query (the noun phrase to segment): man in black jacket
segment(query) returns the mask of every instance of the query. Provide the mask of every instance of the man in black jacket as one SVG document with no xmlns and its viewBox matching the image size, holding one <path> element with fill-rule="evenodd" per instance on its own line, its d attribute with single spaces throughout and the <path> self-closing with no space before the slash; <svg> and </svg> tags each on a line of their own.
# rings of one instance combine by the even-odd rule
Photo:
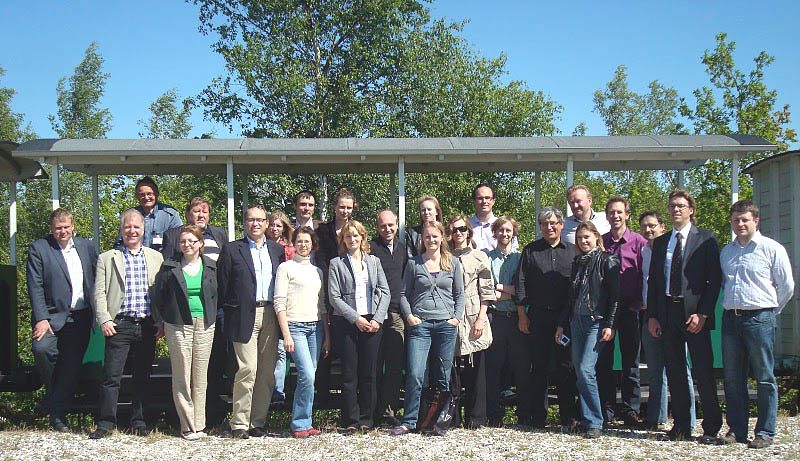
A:
<svg viewBox="0 0 800 461">
<path fill-rule="evenodd" d="M 27 287 L 31 304 L 32 346 L 36 368 L 46 387 L 45 403 L 41 406 L 50 413 L 50 424 L 56 431 L 63 432 L 68 430 L 65 417 L 78 380 L 78 374 L 88 343 L 95 316 L 93 298 L 95 275 L 98 252 L 93 242 L 73 235 L 74 230 L 72 214 L 68 211 L 59 207 L 50 214 L 51 234 L 31 244 L 27 262 Z"/>
<path fill-rule="evenodd" d="M 275 382 L 274 370 L 277 358 L 277 346 L 279 327 L 273 305 L 274 281 L 278 266 L 284 259 L 283 246 L 266 238 L 267 216 L 265 209 L 258 204 L 247 209 L 245 220 L 246 237 L 231 242 L 224 246 L 217 264 L 219 305 L 225 310 L 225 335 L 232 342 L 238 365 L 233 388 L 233 413 L 230 421 L 233 438 L 259 437 L 265 435 L 266 419 Z"/>
<path fill-rule="evenodd" d="M 702 443 L 716 443 L 716 436 L 722 424 L 722 420 L 713 370 L 713 355 L 710 333 L 714 328 L 714 312 L 721 285 L 721 272 L 718 246 L 713 232 L 694 226 L 696 205 L 693 198 L 686 190 L 675 190 L 669 196 L 669 212 L 673 227 L 672 231 L 654 239 L 651 264 L 649 272 L 647 310 L 649 332 L 656 338 L 663 334 L 669 391 L 672 397 L 674 425 L 669 433 L 670 439 L 689 438 L 691 434 L 690 425 L 689 400 L 685 351 L 687 343 L 691 355 L 693 374 L 700 393 L 704 413 Z"/>
<path fill-rule="evenodd" d="M 400 297 L 403 281 L 403 273 L 407 259 L 407 254 L 403 245 L 397 237 L 398 223 L 396 215 L 391 210 L 384 210 L 378 214 L 376 226 L 379 234 L 370 243 L 370 252 L 379 258 L 389 286 L 391 297 L 380 346 L 378 366 L 378 404 L 376 408 L 375 420 L 391 427 L 401 424 L 394 416 L 399 407 L 400 390 L 402 385 L 405 356 L 404 352 L 405 322 L 400 311 Z"/>
</svg>

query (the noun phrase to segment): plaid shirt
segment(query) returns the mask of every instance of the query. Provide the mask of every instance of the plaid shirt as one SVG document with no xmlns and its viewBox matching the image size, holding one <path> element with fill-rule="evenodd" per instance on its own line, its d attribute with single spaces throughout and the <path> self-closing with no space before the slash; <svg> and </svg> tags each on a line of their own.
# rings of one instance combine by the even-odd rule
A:
<svg viewBox="0 0 800 461">
<path fill-rule="evenodd" d="M 150 316 L 150 300 L 148 286 L 147 268 L 145 258 L 144 251 L 141 247 L 137 254 L 132 254 L 126 246 L 122 250 L 125 266 L 125 298 L 119 312 L 119 315 L 140 318 L 144 318 Z"/>
</svg>

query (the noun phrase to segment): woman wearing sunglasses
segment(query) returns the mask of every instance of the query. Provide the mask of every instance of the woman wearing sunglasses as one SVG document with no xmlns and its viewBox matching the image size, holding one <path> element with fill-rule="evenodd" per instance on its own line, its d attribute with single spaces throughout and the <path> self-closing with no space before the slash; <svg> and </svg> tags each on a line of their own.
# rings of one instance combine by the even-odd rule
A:
<svg viewBox="0 0 800 461">
<path fill-rule="evenodd" d="M 156 278 L 152 303 L 153 308 L 158 310 L 165 326 L 165 336 L 168 344 L 172 373 L 173 398 L 180 421 L 182 437 L 187 440 L 196 440 L 205 436 L 206 421 L 205 416 L 207 380 L 207 371 L 214 335 L 217 305 L 217 278 L 215 261 L 203 255 L 204 241 L 203 232 L 195 225 L 184 225 L 180 229 L 178 242 L 182 255 L 164 261 Z"/>
</svg>

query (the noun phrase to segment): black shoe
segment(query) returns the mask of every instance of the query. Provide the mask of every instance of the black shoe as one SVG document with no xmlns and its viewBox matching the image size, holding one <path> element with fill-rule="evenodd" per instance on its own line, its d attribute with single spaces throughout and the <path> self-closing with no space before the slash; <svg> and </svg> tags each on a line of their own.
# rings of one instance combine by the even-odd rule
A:
<svg viewBox="0 0 800 461">
<path fill-rule="evenodd" d="M 767 436 L 757 435 L 753 440 L 748 443 L 748 448 L 759 449 L 769 447 L 772 443 L 772 438 Z"/>
<path fill-rule="evenodd" d="M 136 426 L 131 429 L 132 434 L 143 437 L 149 436 L 151 431 L 147 429 L 147 427 L 143 425 L 139 426 Z"/>
<path fill-rule="evenodd" d="M 52 429 L 57 432 L 64 433 L 69 432 L 70 430 L 68 426 L 61 421 L 54 421 L 51 425 Z"/>
<path fill-rule="evenodd" d="M 725 436 L 719 439 L 719 442 L 723 445 L 731 445 L 736 443 L 740 443 L 747 444 L 748 442 L 747 437 L 737 437 L 732 431 L 728 431 Z"/>
<path fill-rule="evenodd" d="M 623 418 L 623 424 L 628 427 L 633 428 L 640 428 L 642 425 L 637 415 L 633 412 L 629 412 L 625 414 L 624 413 Z"/>
<path fill-rule="evenodd" d="M 667 432 L 668 440 L 677 441 L 683 441 L 692 440 L 691 432 L 674 427 Z"/>
<path fill-rule="evenodd" d="M 703 435 L 698 439 L 698 443 L 705 445 L 719 445 L 720 443 L 719 439 L 715 436 L 707 435 Z"/>
<path fill-rule="evenodd" d="M 258 427 L 252 427 L 248 432 L 249 436 L 254 437 L 263 437 L 266 435 L 266 431 L 262 428 Z"/>
<path fill-rule="evenodd" d="M 651 432 L 659 432 L 664 430 L 664 425 L 663 423 L 651 422 L 645 422 L 643 426 L 644 430 Z"/>
<path fill-rule="evenodd" d="M 96 439 L 101 439 L 110 435 L 111 431 L 98 427 L 95 431 L 90 433 L 89 435 L 89 439 L 98 440 Z"/>
<path fill-rule="evenodd" d="M 599 428 L 590 428 L 585 431 L 584 436 L 585 438 L 590 439 L 594 439 L 598 438 L 602 436 L 602 430 Z"/>
<path fill-rule="evenodd" d="M 249 435 L 247 430 L 242 429 L 235 429 L 231 431 L 231 438 L 238 439 L 249 439 Z"/>
</svg>

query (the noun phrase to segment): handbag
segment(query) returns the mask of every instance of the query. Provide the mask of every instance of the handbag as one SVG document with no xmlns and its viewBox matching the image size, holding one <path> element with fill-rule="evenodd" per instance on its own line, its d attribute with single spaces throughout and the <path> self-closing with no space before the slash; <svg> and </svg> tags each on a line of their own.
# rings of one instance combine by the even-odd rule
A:
<svg viewBox="0 0 800 461">
<path fill-rule="evenodd" d="M 461 395 L 461 385 L 459 377 L 455 367 L 453 365 L 451 372 L 449 390 L 435 390 L 431 387 L 428 387 L 423 390 L 421 397 L 419 414 L 422 415 L 422 422 L 419 426 L 419 430 L 424 434 L 430 434 L 440 436 L 444 436 L 452 425 L 456 418 L 456 414 L 459 409 L 459 403 Z"/>
</svg>

